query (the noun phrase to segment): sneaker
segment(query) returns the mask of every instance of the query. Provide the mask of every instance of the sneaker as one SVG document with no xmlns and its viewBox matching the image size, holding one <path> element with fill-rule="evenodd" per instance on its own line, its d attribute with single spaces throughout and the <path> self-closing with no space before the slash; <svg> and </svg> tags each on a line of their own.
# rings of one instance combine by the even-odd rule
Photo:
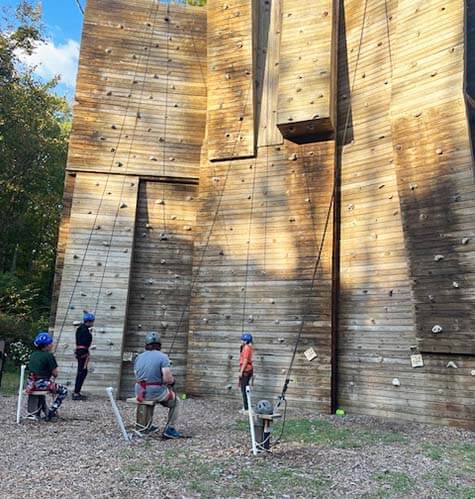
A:
<svg viewBox="0 0 475 499">
<path fill-rule="evenodd" d="M 165 431 L 163 432 L 162 436 L 167 439 L 177 439 L 182 437 L 182 434 L 175 430 L 175 428 L 171 427 L 167 427 Z"/>
<path fill-rule="evenodd" d="M 45 418 L 45 421 L 50 422 L 56 422 L 60 419 L 55 411 L 49 411 Z"/>
<path fill-rule="evenodd" d="M 79 401 L 83 401 L 87 400 L 87 398 L 86 396 L 81 394 L 77 394 L 73 393 L 72 396 L 72 400 Z"/>
</svg>

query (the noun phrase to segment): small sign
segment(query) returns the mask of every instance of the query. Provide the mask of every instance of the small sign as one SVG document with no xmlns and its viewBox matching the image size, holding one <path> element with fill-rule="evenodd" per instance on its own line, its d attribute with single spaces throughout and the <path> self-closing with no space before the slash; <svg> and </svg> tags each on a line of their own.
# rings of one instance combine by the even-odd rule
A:
<svg viewBox="0 0 475 499">
<path fill-rule="evenodd" d="M 411 364 L 413 368 L 419 367 L 423 367 L 424 366 L 423 359 L 421 354 L 414 354 L 412 355 L 411 356 Z"/>
<path fill-rule="evenodd" d="M 307 360 L 310 361 L 314 360 L 317 356 L 317 354 L 314 349 L 314 348 L 311 347 L 305 351 L 304 354 Z"/>
<path fill-rule="evenodd" d="M 123 362 L 131 362 L 133 359 L 134 353 L 132 352 L 123 352 L 122 359 Z"/>
</svg>

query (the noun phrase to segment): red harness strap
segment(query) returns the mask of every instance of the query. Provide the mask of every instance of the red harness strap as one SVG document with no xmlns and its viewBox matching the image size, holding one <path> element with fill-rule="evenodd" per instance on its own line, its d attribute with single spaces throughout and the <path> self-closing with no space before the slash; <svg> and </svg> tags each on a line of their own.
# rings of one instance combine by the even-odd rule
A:
<svg viewBox="0 0 475 499">
<path fill-rule="evenodd" d="M 145 399 L 146 386 L 162 386 L 162 383 L 158 382 L 147 382 L 144 380 L 141 380 L 136 383 L 140 385 L 140 389 L 139 392 L 136 397 L 139 402 L 143 402 Z"/>
</svg>

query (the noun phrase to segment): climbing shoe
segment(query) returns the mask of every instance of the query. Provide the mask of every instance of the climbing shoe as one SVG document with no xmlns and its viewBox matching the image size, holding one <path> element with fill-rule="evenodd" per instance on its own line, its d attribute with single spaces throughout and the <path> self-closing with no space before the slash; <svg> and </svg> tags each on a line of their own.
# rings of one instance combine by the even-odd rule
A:
<svg viewBox="0 0 475 499">
<path fill-rule="evenodd" d="M 86 396 L 81 394 L 77 394 L 73 393 L 72 396 L 72 400 L 77 401 L 83 401 L 87 400 L 87 398 Z"/>
<path fill-rule="evenodd" d="M 167 427 L 163 434 L 162 433 L 163 438 L 170 439 L 177 439 L 182 437 L 182 434 L 175 430 L 175 428 L 171 427 Z"/>
</svg>

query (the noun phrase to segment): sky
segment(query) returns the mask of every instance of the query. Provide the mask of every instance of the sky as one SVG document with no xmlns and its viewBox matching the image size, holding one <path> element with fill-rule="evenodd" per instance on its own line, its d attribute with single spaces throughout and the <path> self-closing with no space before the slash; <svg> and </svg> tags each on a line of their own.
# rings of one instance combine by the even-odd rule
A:
<svg viewBox="0 0 475 499">
<path fill-rule="evenodd" d="M 50 79 L 56 75 L 61 75 L 61 81 L 55 91 L 60 95 L 65 95 L 70 101 L 74 97 L 74 93 L 79 53 L 83 17 L 77 5 L 76 0 L 42 0 L 38 2 L 42 5 L 43 21 L 46 32 L 46 43 L 39 45 L 31 57 L 22 57 L 23 62 L 36 66 L 35 72 L 40 79 Z M 18 0 L 0 0 L 0 7 L 14 7 L 18 4 Z M 84 8 L 86 0 L 79 0 Z"/>
</svg>

